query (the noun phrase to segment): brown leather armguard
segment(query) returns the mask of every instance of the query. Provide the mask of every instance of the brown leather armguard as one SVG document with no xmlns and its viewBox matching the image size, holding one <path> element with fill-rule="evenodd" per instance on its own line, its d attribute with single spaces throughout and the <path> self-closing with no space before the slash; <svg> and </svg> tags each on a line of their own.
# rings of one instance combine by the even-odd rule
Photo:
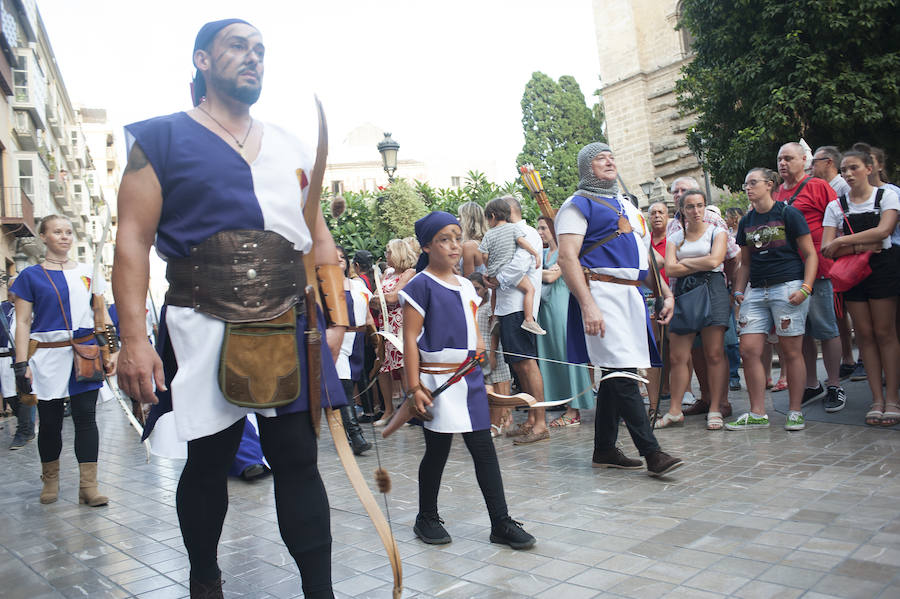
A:
<svg viewBox="0 0 900 599">
<path fill-rule="evenodd" d="M 344 293 L 344 273 L 339 265 L 326 264 L 316 266 L 316 272 L 326 312 L 326 320 L 329 326 L 349 326 L 349 318 L 348 309 Z"/>
</svg>

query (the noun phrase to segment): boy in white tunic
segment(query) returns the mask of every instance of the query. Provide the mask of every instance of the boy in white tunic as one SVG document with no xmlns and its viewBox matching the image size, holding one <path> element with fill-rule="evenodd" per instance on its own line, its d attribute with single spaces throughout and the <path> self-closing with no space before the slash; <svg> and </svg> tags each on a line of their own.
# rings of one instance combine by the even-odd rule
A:
<svg viewBox="0 0 900 599">
<path fill-rule="evenodd" d="M 429 412 L 432 418 L 424 423 L 426 450 L 419 468 L 419 511 L 414 528 L 416 536 L 430 544 L 443 544 L 452 542 L 438 514 L 437 501 L 442 473 L 448 457 L 454 433 L 461 433 L 475 465 L 476 476 L 487 506 L 491 521 L 490 542 L 506 544 L 516 550 L 534 546 L 535 539 L 508 515 L 499 465 L 491 436 L 488 403 L 481 368 L 477 366 L 433 400 L 430 392 L 445 383 L 463 363 L 485 349 L 475 321 L 480 300 L 469 280 L 453 273 L 462 251 L 462 231 L 456 218 L 445 212 L 433 212 L 415 223 L 416 235 L 423 250 L 416 268 L 419 273 L 399 292 L 404 314 L 404 363 L 408 401 L 414 402 L 417 413 Z"/>
</svg>

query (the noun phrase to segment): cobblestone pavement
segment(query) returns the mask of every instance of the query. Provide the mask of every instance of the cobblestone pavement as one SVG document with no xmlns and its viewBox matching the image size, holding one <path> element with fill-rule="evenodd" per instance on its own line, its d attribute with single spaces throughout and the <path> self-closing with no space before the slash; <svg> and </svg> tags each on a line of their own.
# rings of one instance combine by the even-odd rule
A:
<svg viewBox="0 0 900 599">
<path fill-rule="evenodd" d="M 781 428 L 785 417 L 770 409 L 770 430 L 707 432 L 702 417 L 689 418 L 684 427 L 658 432 L 664 449 L 687 460 L 687 465 L 661 481 L 642 473 L 591 469 L 592 413 L 587 412 L 582 425 L 554 432 L 551 441 L 515 448 L 509 440 L 496 441 L 511 514 L 539 539 L 533 550 L 518 552 L 488 542 L 489 522 L 464 444 L 457 438 L 444 474 L 439 507 L 454 542 L 435 548 L 416 540 L 411 529 L 417 509 L 416 476 L 423 443 L 420 430 L 409 426 L 377 445 L 383 463 L 393 475 L 390 515 L 403 560 L 405 597 L 576 599 L 594 597 L 753 598 L 900 597 L 900 483 L 898 477 L 900 434 L 892 430 L 809 421 L 806 431 L 789 433 Z M 0 422 L 0 462 L 4 474 L 0 498 L 0 598 L 133 597 L 161 599 L 187 597 L 188 564 L 178 527 L 173 499 L 182 463 L 155 458 L 149 465 L 118 405 L 111 401 L 98 407 L 101 436 L 100 483 L 111 499 L 108 507 L 90 508 L 77 504 L 77 469 L 72 450 L 72 423 L 65 422 L 60 501 L 47 507 L 37 503 L 40 486 L 36 443 L 16 452 L 8 452 L 11 419 Z M 230 481 L 230 506 L 219 550 L 226 597 L 283 598 L 300 596 L 298 572 L 279 538 L 270 478 L 250 483 Z M 320 445 L 319 465 L 330 497 L 333 537 L 333 575 L 337 597 L 390 597 L 391 570 L 379 540 L 342 471 L 325 428 Z M 864 382 L 847 384 L 852 402 L 869 402 Z M 374 451 L 359 459 L 364 474 L 375 469 Z M 731 393 L 736 412 L 747 407 L 746 393 Z M 627 455 L 637 455 L 623 426 L 621 440 Z"/>
</svg>

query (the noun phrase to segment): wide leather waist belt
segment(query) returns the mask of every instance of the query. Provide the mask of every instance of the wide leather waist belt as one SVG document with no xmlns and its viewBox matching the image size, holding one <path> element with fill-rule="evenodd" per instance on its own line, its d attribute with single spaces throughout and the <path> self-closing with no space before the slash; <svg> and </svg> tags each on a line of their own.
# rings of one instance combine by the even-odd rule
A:
<svg viewBox="0 0 900 599">
<path fill-rule="evenodd" d="M 36 347 L 39 348 L 52 348 L 71 347 L 72 343 L 85 343 L 95 338 L 94 334 L 89 334 L 84 336 L 71 340 L 58 341 L 54 342 L 38 341 Z"/>
<path fill-rule="evenodd" d="M 13 352 L 11 350 L 7 349 L 2 349 L 4 350 L 0 350 L 0 358 L 5 357 L 9 357 L 13 356 Z"/>
<path fill-rule="evenodd" d="M 247 230 L 221 231 L 190 249 L 190 257 L 168 260 L 166 277 L 170 285 L 165 297 L 167 305 L 189 307 L 223 321 L 235 323 L 264 321 L 277 317 L 296 304 L 298 314 L 305 314 L 305 304 L 299 300 L 305 292 L 306 278 L 301 252 L 295 250 L 292 242 L 272 231 Z"/>
<path fill-rule="evenodd" d="M 636 280 L 623 279 L 603 274 L 591 272 L 586 270 L 584 273 L 586 279 L 593 281 L 607 282 L 624 285 L 635 286 L 640 286 L 643 282 Z"/>
<path fill-rule="evenodd" d="M 419 367 L 419 372 L 433 375 L 444 374 L 454 374 L 463 364 L 463 362 L 459 363 L 448 363 L 426 362 L 420 362 Z"/>
</svg>

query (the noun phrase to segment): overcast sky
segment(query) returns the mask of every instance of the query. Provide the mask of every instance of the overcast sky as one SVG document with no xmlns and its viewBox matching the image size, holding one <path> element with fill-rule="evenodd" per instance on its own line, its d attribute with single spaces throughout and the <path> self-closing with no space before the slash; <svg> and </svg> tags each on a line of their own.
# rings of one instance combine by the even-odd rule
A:
<svg viewBox="0 0 900 599">
<path fill-rule="evenodd" d="M 358 125 L 370 122 L 390 132 L 401 145 L 400 157 L 433 160 L 445 154 L 498 161 L 506 181 L 515 177 L 515 159 L 523 143 L 520 103 L 524 87 L 533 71 L 543 71 L 555 79 L 567 73 L 576 77 L 590 105 L 598 85 L 598 59 L 591 0 L 520 1 L 460 0 L 444 3 L 397 0 L 340 0 L 279 2 L 264 0 L 253 2 L 170 0 L 137 3 L 130 0 L 38 0 L 38 5 L 72 102 L 106 108 L 116 129 L 130 122 L 190 108 L 189 82 L 193 74 L 191 59 L 194 37 L 204 22 L 229 17 L 243 18 L 261 30 L 266 48 L 264 91 L 253 115 L 315 139 L 312 92 L 323 100 L 333 144 Z"/>
</svg>

